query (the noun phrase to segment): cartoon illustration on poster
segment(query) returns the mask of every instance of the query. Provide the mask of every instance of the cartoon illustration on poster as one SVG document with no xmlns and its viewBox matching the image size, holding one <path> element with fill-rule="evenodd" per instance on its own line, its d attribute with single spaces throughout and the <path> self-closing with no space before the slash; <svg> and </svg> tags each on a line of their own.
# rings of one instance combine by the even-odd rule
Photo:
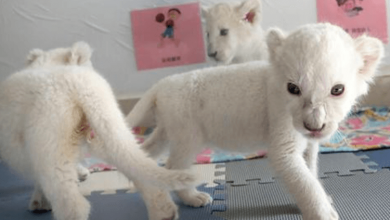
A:
<svg viewBox="0 0 390 220">
<path fill-rule="evenodd" d="M 362 0 L 336 0 L 339 7 L 344 11 L 347 16 L 351 17 L 359 15 L 359 12 L 363 10 L 363 8 L 364 7 L 360 6 L 360 2 L 364 1 Z"/>
<path fill-rule="evenodd" d="M 317 0 L 317 16 L 319 22 L 329 22 L 340 26 L 344 28 L 346 32 L 350 33 L 353 38 L 365 33 L 371 36 L 381 39 L 384 43 L 388 43 L 387 19 L 386 8 L 386 0 Z"/>
<path fill-rule="evenodd" d="M 178 5 L 151 9 L 137 10 L 131 12 L 131 18 L 133 41 L 138 71 L 163 67 L 177 66 L 205 62 L 205 52 L 201 22 L 200 17 L 200 12 L 199 3 L 192 3 L 190 4 Z"/>
<path fill-rule="evenodd" d="M 165 28 L 164 32 L 161 35 L 161 39 L 158 45 L 158 47 L 160 47 L 164 46 L 164 39 L 167 38 L 171 39 L 173 43 L 177 46 L 179 45 L 180 41 L 179 39 L 175 38 L 174 32 L 175 28 L 175 21 L 177 21 L 181 15 L 181 11 L 177 8 L 170 8 L 167 13 L 167 19 L 165 22 L 165 17 L 163 13 L 158 13 L 156 16 L 156 21 L 164 24 Z"/>
</svg>

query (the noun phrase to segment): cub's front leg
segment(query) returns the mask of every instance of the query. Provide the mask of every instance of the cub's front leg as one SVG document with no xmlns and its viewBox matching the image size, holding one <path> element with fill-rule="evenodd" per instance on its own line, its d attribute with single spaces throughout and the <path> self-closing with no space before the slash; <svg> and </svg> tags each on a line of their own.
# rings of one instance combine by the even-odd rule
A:
<svg viewBox="0 0 390 220">
<path fill-rule="evenodd" d="M 318 142 L 308 142 L 307 147 L 304 153 L 304 158 L 308 167 L 312 173 L 315 177 L 318 177 L 318 156 L 319 146 Z"/>
<path fill-rule="evenodd" d="M 202 192 L 198 191 L 194 186 L 190 188 L 179 190 L 177 190 L 176 193 L 183 203 L 190 206 L 195 207 L 201 207 L 206 205 L 212 202 L 212 199 L 210 195 L 204 192 Z M 179 150 L 178 149 L 175 151 L 171 151 L 168 160 L 166 167 L 169 169 L 187 169 L 189 168 L 192 161 L 193 156 L 187 156 Z M 186 154 L 188 155 L 192 155 L 195 153 L 189 153 L 191 154 Z"/>
<path fill-rule="evenodd" d="M 148 213 L 148 220 L 175 220 L 179 219 L 178 208 L 173 201 L 169 192 L 169 191 L 157 188 L 154 186 L 148 185 L 143 182 L 134 179 L 133 182 L 137 189 L 141 194 L 147 207 Z"/>
<path fill-rule="evenodd" d="M 289 191 L 295 199 L 303 215 L 303 220 L 337 220 L 339 217 L 336 211 L 330 202 L 326 193 L 323 187 L 315 175 L 316 169 L 309 169 L 307 162 L 304 158 L 304 153 L 307 142 L 300 140 L 284 140 L 280 138 L 276 138 L 272 142 L 269 152 L 269 156 L 272 166 L 284 182 Z M 286 134 L 285 137 L 291 137 L 291 135 Z M 309 152 L 312 154 L 318 152 Z"/>
</svg>

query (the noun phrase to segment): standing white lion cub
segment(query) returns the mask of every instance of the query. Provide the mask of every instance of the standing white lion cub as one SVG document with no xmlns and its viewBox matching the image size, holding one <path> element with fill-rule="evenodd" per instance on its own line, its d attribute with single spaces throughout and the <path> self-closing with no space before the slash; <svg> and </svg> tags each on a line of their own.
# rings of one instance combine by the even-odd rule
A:
<svg viewBox="0 0 390 220">
<path fill-rule="evenodd" d="M 264 33 L 260 23 L 262 14 L 261 0 L 246 0 L 239 3 L 219 3 L 208 8 L 202 8 L 202 13 L 205 19 L 208 45 L 208 56 L 213 58 L 217 61 L 224 64 L 239 63 L 256 60 L 264 60 L 268 59 L 268 51 Z"/>
<path fill-rule="evenodd" d="M 76 44 L 71 48 L 60 48 L 45 52 L 37 49 L 32 51 L 28 57 L 29 64 L 27 68 L 12 75 L 0 84 L 0 153 L 3 160 L 13 168 L 26 176 L 30 177 L 36 182 L 36 188 L 31 200 L 30 209 L 35 210 L 47 210 L 52 208 L 54 216 L 57 220 L 84 220 L 88 219 L 90 208 L 88 201 L 81 195 L 78 188 L 77 169 L 77 163 L 80 158 L 80 143 L 90 138 L 89 150 L 114 165 L 134 182 L 143 195 L 149 212 L 149 218 L 155 220 L 177 218 L 177 206 L 170 200 L 169 193 L 164 189 L 179 189 L 193 185 L 194 176 L 180 171 L 170 171 L 157 166 L 156 162 L 148 158 L 137 146 L 136 141 L 126 124 L 124 118 L 117 105 L 116 101 L 109 85 L 93 68 L 90 61 L 91 51 L 87 44 L 81 42 Z M 155 203 L 154 199 L 159 199 L 160 203 Z M 150 192 L 153 194 L 145 194 L 144 191 Z"/>
<path fill-rule="evenodd" d="M 302 213 L 305 220 L 337 220 L 339 218 L 317 176 L 317 164 L 318 142 L 329 137 L 337 130 L 338 124 L 349 112 L 357 97 L 367 92 L 368 86 L 383 55 L 383 45 L 378 39 L 362 36 L 354 40 L 342 28 L 328 24 L 313 24 L 304 26 L 286 37 L 279 28 L 271 30 L 267 36 L 270 58 L 270 64 L 263 62 L 255 62 L 204 69 L 165 78 L 152 87 L 141 99 L 126 119 L 133 126 L 156 126 L 155 130 L 142 146 L 152 156 L 156 156 L 169 147 L 170 155 L 166 166 L 171 169 L 184 169 L 190 167 L 195 155 L 205 147 L 214 146 L 233 151 L 256 151 L 263 142 L 269 144 L 268 155 L 272 166 L 285 183 L 289 191 L 294 197 Z M 210 202 L 210 196 L 193 188 L 177 191 L 180 198 L 188 205 L 201 206 Z"/>
</svg>

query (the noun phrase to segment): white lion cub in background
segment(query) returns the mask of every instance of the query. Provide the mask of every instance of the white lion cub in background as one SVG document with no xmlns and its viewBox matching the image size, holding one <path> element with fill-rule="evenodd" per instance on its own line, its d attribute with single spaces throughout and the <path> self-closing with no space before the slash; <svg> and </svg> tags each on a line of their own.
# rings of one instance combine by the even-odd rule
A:
<svg viewBox="0 0 390 220">
<path fill-rule="evenodd" d="M 184 169 L 190 167 L 196 154 L 206 147 L 213 146 L 233 151 L 256 151 L 263 142 L 269 145 L 268 154 L 272 167 L 283 180 L 296 201 L 305 220 L 333 220 L 339 218 L 317 176 L 317 157 L 319 141 L 329 137 L 338 129 L 338 124 L 348 113 L 358 97 L 366 93 L 370 82 L 383 55 L 383 44 L 377 39 L 366 36 L 362 36 L 354 40 L 342 28 L 328 24 L 310 24 L 302 27 L 287 36 L 279 29 L 273 29 L 266 35 L 270 56 L 270 63 L 262 62 L 255 62 L 198 70 L 165 78 L 152 87 L 140 100 L 126 118 L 131 126 L 156 126 L 155 130 L 142 146 L 152 156 L 157 156 L 166 148 L 170 148 L 170 155 L 166 166 L 171 169 Z M 178 196 L 188 205 L 201 206 L 210 202 L 210 196 L 193 188 L 177 191 Z"/>
<path fill-rule="evenodd" d="M 37 49 L 32 51 L 28 57 L 29 64 L 27 68 L 12 75 L 0 84 L 0 153 L 3 160 L 13 168 L 26 176 L 30 177 L 36 182 L 36 188 L 29 207 L 34 210 L 47 210 L 52 208 L 54 216 L 57 220 L 87 220 L 90 212 L 89 202 L 79 193 L 76 167 L 80 156 L 80 144 L 87 139 L 91 139 L 89 151 L 111 163 L 132 180 L 143 195 L 149 212 L 149 219 L 154 220 L 177 218 L 177 206 L 169 199 L 168 189 L 179 189 L 193 185 L 194 176 L 180 171 L 171 171 L 157 166 L 156 162 L 148 158 L 137 146 L 136 141 L 126 124 L 123 116 L 119 109 L 111 89 L 107 81 L 94 70 L 90 62 L 91 50 L 87 44 L 80 42 L 69 48 L 59 48 L 45 52 Z M 154 199 L 158 199 L 162 203 L 155 203 Z M 94 136 L 90 136 L 93 128 Z M 159 199 L 162 196 L 168 200 Z M 160 191 L 157 187 L 165 190 Z"/>
<path fill-rule="evenodd" d="M 202 8 L 203 15 L 205 19 L 206 23 L 207 41 L 208 55 L 217 61 L 225 64 L 246 62 L 256 60 L 264 60 L 268 59 L 268 51 L 263 30 L 260 24 L 262 13 L 260 0 L 247 0 L 240 3 L 219 3 L 209 8 Z"/>
</svg>

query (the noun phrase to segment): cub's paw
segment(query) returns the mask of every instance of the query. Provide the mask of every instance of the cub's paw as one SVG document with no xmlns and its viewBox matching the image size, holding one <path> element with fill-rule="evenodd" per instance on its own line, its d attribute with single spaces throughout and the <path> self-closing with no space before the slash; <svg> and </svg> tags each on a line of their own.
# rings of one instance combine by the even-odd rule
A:
<svg viewBox="0 0 390 220">
<path fill-rule="evenodd" d="M 196 189 L 192 189 L 188 190 L 181 190 L 177 192 L 178 197 L 179 196 L 183 203 L 189 206 L 196 207 L 201 207 L 206 205 L 212 202 L 212 199 L 210 195 L 206 193 L 197 191 Z"/>
<path fill-rule="evenodd" d="M 34 192 L 29 204 L 28 210 L 32 212 L 38 212 L 38 213 L 51 211 L 52 208 L 51 207 L 50 203 L 41 192 Z"/>
<path fill-rule="evenodd" d="M 89 170 L 80 164 L 78 164 L 77 167 L 78 178 L 80 182 L 84 181 L 88 178 L 90 174 Z"/>
<path fill-rule="evenodd" d="M 333 204 L 334 206 L 334 203 L 333 198 L 329 195 L 327 195 L 328 200 L 332 206 Z"/>
<path fill-rule="evenodd" d="M 330 215 L 330 219 L 333 220 L 338 220 L 339 218 L 339 216 L 337 212 L 334 208 L 335 207 L 332 207 Z"/>
<path fill-rule="evenodd" d="M 166 170 L 167 174 L 165 175 L 168 176 L 170 181 L 169 185 L 171 186 L 170 189 L 174 189 L 179 190 L 185 189 L 191 187 L 193 187 L 199 184 L 200 182 L 196 175 L 191 172 L 192 171 L 184 170 Z"/>
<path fill-rule="evenodd" d="M 154 201 L 148 201 L 150 202 L 148 208 L 149 216 L 149 220 L 176 220 L 179 218 L 178 209 L 174 202 L 172 200 L 169 194 L 165 192 L 160 193 L 162 194 L 158 193 L 153 200 Z"/>
</svg>

